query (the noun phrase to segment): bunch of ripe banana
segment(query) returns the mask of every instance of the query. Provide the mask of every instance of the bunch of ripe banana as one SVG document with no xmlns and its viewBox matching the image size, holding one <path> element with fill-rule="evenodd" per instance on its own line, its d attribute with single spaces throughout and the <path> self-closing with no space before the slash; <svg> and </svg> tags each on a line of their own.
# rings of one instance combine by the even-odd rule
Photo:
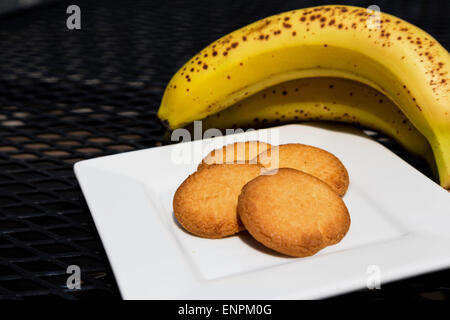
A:
<svg viewBox="0 0 450 320">
<path fill-rule="evenodd" d="M 256 123 L 285 122 L 312 120 L 340 121 L 359 124 L 382 131 L 398 141 L 411 152 L 433 161 L 440 184 L 449 190 L 450 183 L 450 55 L 434 38 L 422 30 L 396 17 L 382 13 L 377 16 L 363 8 L 347 6 L 323 6 L 292 11 L 269 17 L 239 29 L 212 43 L 187 62 L 172 78 L 165 91 L 158 115 L 171 129 L 184 126 L 195 120 L 204 119 L 207 126 L 221 128 L 235 126 L 250 126 Z"/>
</svg>

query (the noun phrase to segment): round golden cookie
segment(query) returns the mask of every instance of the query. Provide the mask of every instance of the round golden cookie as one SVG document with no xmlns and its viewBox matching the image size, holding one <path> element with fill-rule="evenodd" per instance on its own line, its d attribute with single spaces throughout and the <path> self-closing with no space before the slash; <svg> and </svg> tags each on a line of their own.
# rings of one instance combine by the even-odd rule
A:
<svg viewBox="0 0 450 320">
<path fill-rule="evenodd" d="M 312 255 L 327 246 L 338 243 L 346 234 L 350 225 L 350 216 L 342 199 L 324 182 L 306 173 L 291 168 L 281 168 L 273 175 L 262 175 L 248 182 L 243 188 L 238 201 L 238 213 L 242 222 L 251 235 L 258 241 L 270 248 L 284 254 L 297 257 L 303 257 Z"/>
<path fill-rule="evenodd" d="M 345 167 L 339 159 L 331 153 L 319 148 L 307 145 L 299 144 L 285 144 L 270 149 L 262 153 L 257 156 L 257 162 L 263 165 L 266 169 L 271 170 L 278 168 L 293 168 L 310 174 L 320 179 L 329 185 L 341 196 L 345 194 L 348 188 L 349 182 L 349 178 L 348 173 Z"/>
<path fill-rule="evenodd" d="M 221 164 L 219 165 L 211 165 L 189 176 L 179 187 L 174 195 L 173 204 L 174 213 L 177 220 L 186 230 L 198 236 L 208 238 L 221 238 L 234 234 L 244 229 L 238 217 L 236 209 L 238 198 L 242 188 L 247 182 L 261 174 L 264 169 L 261 165 L 255 164 Z"/>
<path fill-rule="evenodd" d="M 222 148 L 211 151 L 202 161 L 197 168 L 200 169 L 208 165 L 214 164 L 233 163 L 244 163 L 248 162 L 254 158 L 256 164 L 256 156 L 261 153 L 271 148 L 271 145 L 263 142 L 257 141 L 248 141 L 246 142 L 239 142 L 232 144 L 227 145 Z"/>
</svg>

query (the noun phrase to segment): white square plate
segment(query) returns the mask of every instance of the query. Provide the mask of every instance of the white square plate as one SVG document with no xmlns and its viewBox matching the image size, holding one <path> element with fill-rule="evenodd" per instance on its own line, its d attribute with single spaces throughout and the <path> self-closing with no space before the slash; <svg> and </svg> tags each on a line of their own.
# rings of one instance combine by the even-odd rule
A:
<svg viewBox="0 0 450 320">
<path fill-rule="evenodd" d="M 75 164 L 75 171 L 101 237 L 123 297 L 127 299 L 287 299 L 327 297 L 366 287 L 367 283 L 386 282 L 444 268 L 450 266 L 450 194 L 384 147 L 357 130 L 346 127 L 325 125 L 289 125 L 228 136 L 148 149 L 83 161 Z M 211 150 L 228 143 L 256 139 L 276 144 L 303 143 L 326 149 L 340 158 L 348 170 L 351 183 L 344 200 L 350 212 L 352 222 L 349 232 L 339 244 L 327 248 L 309 258 L 292 258 L 276 254 L 254 241 L 246 232 L 224 239 L 212 240 L 195 237 L 182 230 L 173 218 L 172 197 L 179 184 L 195 170 L 202 157 Z M 189 155 L 189 160 L 184 159 L 180 155 Z"/>
</svg>

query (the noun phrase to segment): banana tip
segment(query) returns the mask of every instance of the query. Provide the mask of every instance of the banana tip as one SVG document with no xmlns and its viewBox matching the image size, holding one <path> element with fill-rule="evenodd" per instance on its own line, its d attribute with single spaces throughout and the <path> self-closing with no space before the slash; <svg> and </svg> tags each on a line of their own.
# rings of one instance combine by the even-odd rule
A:
<svg viewBox="0 0 450 320">
<path fill-rule="evenodd" d="M 162 119 L 158 117 L 159 122 L 165 129 L 170 130 L 171 130 L 171 128 L 168 120 L 166 119 Z"/>
</svg>

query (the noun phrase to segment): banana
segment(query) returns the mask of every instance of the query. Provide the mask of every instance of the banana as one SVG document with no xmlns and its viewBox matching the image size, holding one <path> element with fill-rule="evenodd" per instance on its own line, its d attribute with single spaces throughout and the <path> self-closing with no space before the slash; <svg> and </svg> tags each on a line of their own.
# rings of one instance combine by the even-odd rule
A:
<svg viewBox="0 0 450 320">
<path fill-rule="evenodd" d="M 216 128 L 223 129 L 235 127 L 260 127 L 275 123 L 284 123 L 297 121 L 314 120 L 335 121 L 356 124 L 383 132 L 394 139 L 412 154 L 429 160 L 432 155 L 428 141 L 410 122 L 398 108 L 383 94 L 368 86 L 356 81 L 338 78 L 304 78 L 279 84 L 261 91 L 219 112 L 204 119 L 202 125 L 202 129 Z"/>
<path fill-rule="evenodd" d="M 331 5 L 291 11 L 263 19 L 233 32 L 212 43 L 192 58 L 173 76 L 166 89 L 157 115 L 173 129 L 218 112 L 247 97 L 266 88 L 289 80 L 312 77 L 335 77 L 355 80 L 366 84 L 383 93 L 399 107 L 415 127 L 426 137 L 432 148 L 439 174 L 440 185 L 450 189 L 450 55 L 432 36 L 403 20 L 384 13 L 377 16 L 363 8 Z"/>
</svg>

